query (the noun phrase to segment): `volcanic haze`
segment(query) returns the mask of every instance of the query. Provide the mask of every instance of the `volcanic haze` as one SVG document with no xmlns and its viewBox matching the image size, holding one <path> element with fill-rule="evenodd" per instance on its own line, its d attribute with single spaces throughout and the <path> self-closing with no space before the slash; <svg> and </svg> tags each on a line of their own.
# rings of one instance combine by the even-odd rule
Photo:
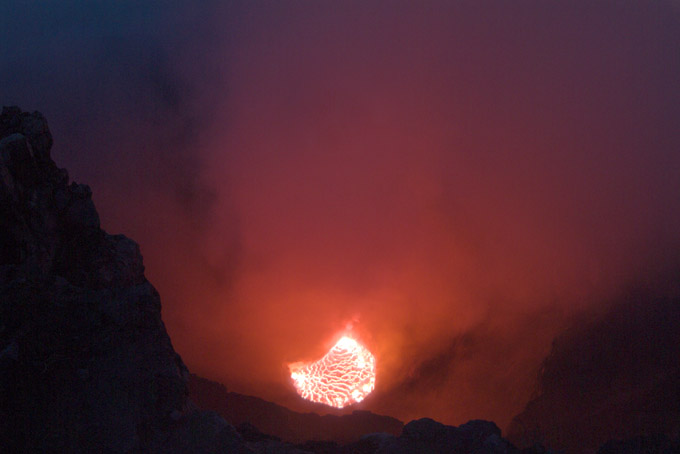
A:
<svg viewBox="0 0 680 454">
<path fill-rule="evenodd" d="M 175 347 L 193 372 L 223 382 L 232 389 L 296 407 L 302 404 L 289 380 L 287 363 L 323 357 L 349 324 L 376 358 L 380 378 L 373 393 L 357 406 L 408 420 L 425 415 L 453 425 L 475 418 L 493 419 L 503 428 L 529 401 L 539 368 L 555 336 L 577 317 L 602 311 L 629 282 L 651 281 L 678 261 L 680 222 L 680 20 L 676 2 L 578 0 L 566 2 L 523 1 L 333 2 L 264 1 L 194 2 L 176 0 L 157 8 L 142 2 L 29 2 L 21 8 L 0 5 L 0 100 L 45 113 L 57 144 L 52 154 L 79 180 L 91 182 L 103 223 L 140 241 L 149 278 L 161 293 L 164 319 Z"/>
</svg>

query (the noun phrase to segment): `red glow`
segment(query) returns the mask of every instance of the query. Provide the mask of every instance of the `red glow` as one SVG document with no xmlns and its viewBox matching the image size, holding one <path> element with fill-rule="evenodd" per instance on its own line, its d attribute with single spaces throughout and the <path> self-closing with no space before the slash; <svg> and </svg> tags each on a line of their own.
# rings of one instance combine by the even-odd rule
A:
<svg viewBox="0 0 680 454">
<path fill-rule="evenodd" d="M 426 416 L 454 426 L 481 416 L 505 428 L 524 407 L 536 388 L 536 376 L 556 334 L 584 312 L 616 299 L 620 287 L 653 277 L 656 267 L 675 262 L 680 226 L 680 138 L 676 15 L 663 7 L 587 1 L 537 3 L 493 0 L 489 2 L 404 2 L 313 2 L 229 2 L 229 13 L 206 16 L 201 39 L 172 38 L 183 49 L 168 55 L 167 67 L 133 70 L 125 80 L 151 82 L 150 86 L 119 86 L 114 97 L 100 84 L 117 82 L 107 71 L 86 93 L 103 95 L 99 102 L 81 103 L 81 86 L 70 96 L 56 96 L 49 122 L 61 121 L 78 144 L 55 139 L 56 153 L 83 157 L 70 173 L 92 186 L 105 229 L 125 233 L 141 244 L 148 278 L 161 293 L 164 319 L 174 345 L 193 373 L 222 382 L 235 392 L 256 396 L 305 412 L 309 403 L 292 392 L 288 362 L 322 358 L 339 338 L 347 320 L 359 320 L 353 332 L 368 346 L 380 365 L 379 389 L 361 403 L 365 409 L 407 421 Z M 53 118 L 68 100 L 83 111 L 74 117 L 98 124 Z M 155 48 L 129 54 L 146 66 Z M 330 341 L 320 349 L 313 348 L 319 338 Z M 66 75 L 73 69 L 72 61 L 64 58 Z M 174 36 L 175 24 L 162 27 Z"/>
<path fill-rule="evenodd" d="M 363 346 L 353 339 L 345 336 L 336 343 L 326 355 L 316 362 L 308 363 L 295 363 L 290 365 L 291 377 L 299 395 L 308 400 L 339 408 L 361 401 L 374 390 L 376 370 L 374 356 Z"/>
</svg>

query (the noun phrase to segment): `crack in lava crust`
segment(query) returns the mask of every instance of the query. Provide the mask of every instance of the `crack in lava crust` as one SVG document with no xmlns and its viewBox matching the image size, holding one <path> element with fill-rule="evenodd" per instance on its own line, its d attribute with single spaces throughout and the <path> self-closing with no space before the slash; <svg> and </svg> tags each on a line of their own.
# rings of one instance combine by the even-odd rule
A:
<svg viewBox="0 0 680 454">
<path fill-rule="evenodd" d="M 355 340 L 348 337 L 343 337 L 335 344 L 327 354 L 318 361 L 304 364 L 296 363 L 290 365 L 291 377 L 299 395 L 308 400 L 339 408 L 361 401 L 375 388 L 375 358 L 369 351 Z"/>
</svg>

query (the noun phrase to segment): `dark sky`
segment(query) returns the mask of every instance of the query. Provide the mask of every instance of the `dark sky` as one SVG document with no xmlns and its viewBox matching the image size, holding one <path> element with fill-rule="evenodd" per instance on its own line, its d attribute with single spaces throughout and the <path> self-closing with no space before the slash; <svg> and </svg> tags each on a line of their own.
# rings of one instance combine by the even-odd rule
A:
<svg viewBox="0 0 680 454">
<path fill-rule="evenodd" d="M 348 326 L 378 358 L 377 390 L 364 407 L 406 419 L 427 415 L 455 425 L 471 418 L 495 419 L 502 427 L 526 404 L 552 339 L 576 318 L 599 311 L 631 282 L 652 281 L 678 258 L 680 238 L 680 5 L 675 1 L 366 1 L 176 2 L 12 1 L 0 4 L 0 102 L 45 113 L 56 141 L 52 156 L 77 181 L 91 185 L 105 230 L 130 236 L 141 244 L 148 277 L 161 292 L 164 319 L 175 347 L 192 370 L 241 391 L 293 405 L 297 398 L 286 376 L 288 362 L 319 357 Z"/>
</svg>

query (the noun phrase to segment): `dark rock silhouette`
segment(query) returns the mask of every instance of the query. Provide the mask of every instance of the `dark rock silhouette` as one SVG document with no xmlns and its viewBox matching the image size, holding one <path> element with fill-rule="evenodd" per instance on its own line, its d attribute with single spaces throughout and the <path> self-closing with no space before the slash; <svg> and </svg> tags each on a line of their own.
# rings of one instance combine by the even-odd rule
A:
<svg viewBox="0 0 680 454">
<path fill-rule="evenodd" d="M 625 440 L 613 440 L 608 442 L 597 451 L 597 454 L 676 454 L 680 453 L 680 438 L 672 440 L 663 434 L 652 436 L 640 436 Z"/>
<path fill-rule="evenodd" d="M 458 427 L 447 426 L 427 418 L 409 422 L 404 427 L 402 438 L 407 446 L 425 451 L 441 453 L 448 452 L 469 452 L 506 453 L 518 451 L 512 445 L 501 437 L 501 431 L 493 422 L 474 420 Z"/>
<path fill-rule="evenodd" d="M 329 440 L 341 443 L 357 441 L 364 434 L 374 432 L 383 432 L 397 435 L 401 433 L 403 425 L 401 421 L 391 417 L 378 415 L 365 411 L 356 411 L 347 415 L 320 415 L 313 413 L 298 413 L 281 406 L 256 397 L 230 392 L 222 385 L 192 374 L 189 381 L 190 399 L 202 408 L 209 409 L 217 412 L 233 425 L 251 424 L 261 431 L 275 436 L 287 442 L 300 443 L 309 440 Z"/>
<path fill-rule="evenodd" d="M 448 426 L 428 418 L 412 421 L 405 425 L 393 418 L 360 411 L 341 416 L 331 415 L 320 416 L 313 413 L 298 413 L 259 398 L 230 392 L 223 385 L 191 374 L 189 385 L 191 399 L 202 407 L 216 411 L 236 426 L 242 437 L 255 452 L 270 452 L 271 448 L 284 449 L 288 452 L 312 452 L 320 454 L 379 453 L 486 453 L 490 454 L 531 453 L 539 454 L 548 452 L 540 445 L 520 451 L 501 436 L 501 431 L 493 422 L 474 420 L 458 427 Z M 262 434 L 259 429 L 275 436 Z"/>
<path fill-rule="evenodd" d="M 346 445 L 336 452 L 349 453 L 403 454 L 410 453 L 437 454 L 527 454 L 531 453 L 544 454 L 548 452 L 539 445 L 529 449 L 519 450 L 501 436 L 501 431 L 493 422 L 474 420 L 457 427 L 444 425 L 429 418 L 418 419 L 405 425 L 401 435 L 397 437 L 391 434 L 379 433 L 365 435 L 357 442 Z"/>
<path fill-rule="evenodd" d="M 608 440 L 665 434 L 672 438 L 680 436 L 680 318 L 680 301 L 676 269 L 667 279 L 632 288 L 611 306 L 606 313 L 586 322 L 579 323 L 555 340 L 551 353 L 544 363 L 540 379 L 540 392 L 512 422 L 509 437 L 515 444 L 538 441 L 569 453 L 593 453 Z M 619 452 L 611 447 L 602 452 Z"/>
<path fill-rule="evenodd" d="M 188 371 L 172 346 L 160 316 L 160 296 L 146 278 L 138 244 L 121 235 L 109 235 L 99 228 L 99 218 L 87 186 L 69 182 L 67 171 L 57 168 L 50 156 L 52 140 L 45 118 L 38 113 L 26 113 L 17 108 L 4 108 L 0 117 L 0 443 L 3 452 L 130 452 L 232 452 L 243 444 L 240 435 L 216 414 L 197 410 L 187 400 Z"/>
</svg>

